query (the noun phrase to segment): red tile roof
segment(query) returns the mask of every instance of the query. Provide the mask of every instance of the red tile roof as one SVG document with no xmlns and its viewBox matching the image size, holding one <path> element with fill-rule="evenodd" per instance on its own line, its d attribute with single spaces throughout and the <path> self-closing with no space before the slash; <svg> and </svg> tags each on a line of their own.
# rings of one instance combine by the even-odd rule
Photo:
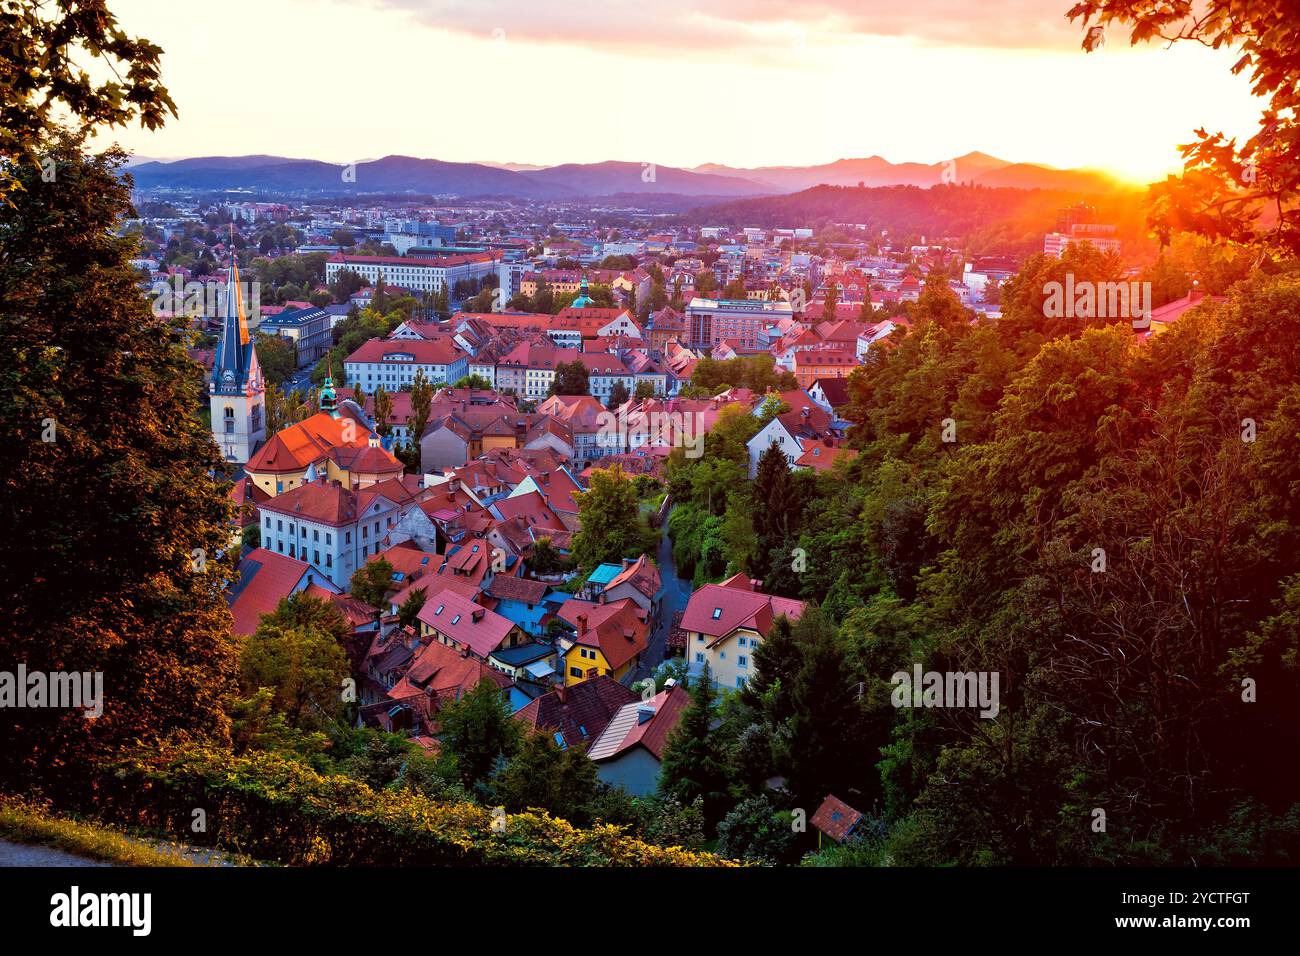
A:
<svg viewBox="0 0 1300 956">
<path fill-rule="evenodd" d="M 629 597 L 620 600 L 602 604 L 575 599 L 566 600 L 560 607 L 559 616 L 577 629 L 575 644 L 599 649 L 611 668 L 616 670 L 646 650 L 648 643 L 648 625 L 640 608 Z"/>
<path fill-rule="evenodd" d="M 232 632 L 237 635 L 250 635 L 255 632 L 262 615 L 274 611 L 281 599 L 296 592 L 304 577 L 310 575 L 313 580 L 325 581 L 307 563 L 258 547 L 241 559 L 238 566 L 238 578 L 227 596 L 234 621 Z"/>
<path fill-rule="evenodd" d="M 503 643 L 515 626 L 511 621 L 466 598 L 452 589 L 444 587 L 440 592 L 429 594 L 417 618 L 458 645 L 466 647 L 479 658 L 485 659 Z"/>
<path fill-rule="evenodd" d="M 638 699 L 636 694 L 613 678 L 606 675 L 601 675 L 571 686 L 558 688 L 534 700 L 513 715 L 537 732 L 558 732 L 568 747 L 587 747 L 597 739 L 621 707 Z"/>
<path fill-rule="evenodd" d="M 832 795 L 828 795 L 814 814 L 810 822 L 817 830 L 841 844 L 850 834 L 862 817 L 861 813 L 855 810 Z"/>
<path fill-rule="evenodd" d="M 690 700 L 689 694 L 680 684 L 659 693 L 648 702 L 639 701 L 627 704 L 621 708 L 589 750 L 588 755 L 595 761 L 614 759 L 639 745 L 644 747 L 658 760 L 662 760 L 667 741 Z M 653 708 L 653 715 L 642 721 L 643 712 Z"/>
<path fill-rule="evenodd" d="M 801 601 L 764 594 L 753 590 L 753 583 L 741 573 L 719 584 L 708 584 L 693 593 L 687 605 L 681 624 L 683 630 L 704 634 L 714 638 L 713 644 L 742 627 L 753 630 L 766 637 L 776 617 L 783 614 L 793 621 L 802 615 L 804 605 Z"/>
</svg>

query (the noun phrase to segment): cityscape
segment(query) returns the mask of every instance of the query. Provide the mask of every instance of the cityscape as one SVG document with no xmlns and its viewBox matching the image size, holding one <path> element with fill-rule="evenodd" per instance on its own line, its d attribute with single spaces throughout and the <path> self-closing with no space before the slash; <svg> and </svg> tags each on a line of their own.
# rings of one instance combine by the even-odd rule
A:
<svg viewBox="0 0 1300 956">
<path fill-rule="evenodd" d="M 221 16 L 179 31 L 176 10 L 138 3 L 0 0 L 0 332 L 7 463 L 0 659 L 0 868 L 41 867 L 40 924 L 150 933 L 173 870 L 231 869 L 228 892 L 248 899 L 257 873 L 286 867 L 344 871 L 639 867 L 671 894 L 677 867 L 801 875 L 833 867 L 852 893 L 892 892 L 870 875 L 932 873 L 990 868 L 1036 873 L 1016 893 L 1051 893 L 1052 871 L 1107 870 L 1085 913 L 1099 927 L 1250 928 L 1252 873 L 1287 870 L 1300 860 L 1300 781 L 1287 758 L 1300 743 L 1300 292 L 1295 91 L 1300 79 L 1300 17 L 1283 1 L 1034 0 L 1015 6 L 1023 36 L 993 33 L 992 8 L 915 26 L 887 3 L 741 12 L 729 3 L 667 4 L 693 39 L 557 5 L 376 3 L 370 30 L 393 41 L 391 69 L 330 82 L 367 85 L 379 115 L 354 117 L 301 84 L 314 24 L 271 61 L 254 38 L 226 97 L 211 55 Z M 749 127 L 761 89 L 672 86 L 712 57 L 764 58 L 767 30 L 795 30 L 834 62 L 850 40 L 884 59 L 897 44 L 989 69 L 963 102 L 932 109 L 918 69 L 910 120 L 894 116 L 888 80 L 847 96 L 836 119 L 859 138 L 834 142 L 821 107 L 774 120 L 765 155 Z M 1057 152 L 1058 116 L 1034 126 L 1034 93 L 987 86 L 1004 66 L 1057 74 L 1059 100 L 1083 98 L 1074 71 L 1109 56 L 1116 72 L 1093 89 L 1145 75 L 1110 143 Z M 581 68 L 621 57 L 665 67 L 654 93 L 603 113 L 551 77 L 474 77 L 478 43 Z M 255 86 L 323 130 L 319 142 L 290 143 L 249 91 Z M 470 60 L 408 75 L 405 29 Z M 141 900 L 110 910 L 111 873 L 157 874 Z M 442 128 L 432 138 L 387 118 L 388 97 Z M 1126 873 L 1203 874 L 1219 867 L 1222 878 L 1174 884 Z M 267 28 L 303 13 L 293 1 L 265 4 Z M 480 137 L 468 116 L 523 122 Z M 641 126 L 642 159 L 622 148 L 625 124 Z M 321 6 L 324 25 L 360 15 L 342 3 Z M 762 74 L 781 85 L 785 51 Z"/>
</svg>

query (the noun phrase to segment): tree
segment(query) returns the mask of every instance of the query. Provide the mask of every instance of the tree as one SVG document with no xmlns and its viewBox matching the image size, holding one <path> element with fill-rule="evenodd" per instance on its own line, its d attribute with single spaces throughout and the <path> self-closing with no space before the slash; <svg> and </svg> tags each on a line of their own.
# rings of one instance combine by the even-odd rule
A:
<svg viewBox="0 0 1300 956">
<path fill-rule="evenodd" d="M 452 387 L 457 388 L 464 388 L 484 390 L 491 390 L 493 387 L 490 381 L 478 373 L 474 373 L 463 377 L 455 382 Z"/>
<path fill-rule="evenodd" d="M 57 167 L 57 183 L 43 183 L 38 166 L 18 161 L 5 166 L 7 203 L 0 202 L 0 349 L 7 358 L 0 384 L 8 440 L 0 444 L 4 486 L 0 510 L 9 540 L 0 571 L 0 656 L 36 671 L 100 672 L 104 675 L 104 715 L 89 721 L 79 711 L 55 708 L 3 711 L 5 745 L 0 750 L 0 782 L 54 781 L 54 774 L 79 774 L 119 746 L 149 746 L 173 734 L 225 741 L 229 726 L 222 703 L 234 685 L 237 658 L 221 588 L 233 575 L 228 487 L 220 477 L 224 467 L 205 423 L 193 411 L 201 373 L 184 351 L 192 339 L 187 320 L 153 314 L 128 261 L 137 255 L 138 234 L 118 235 L 118 226 L 131 212 L 129 186 L 119 178 L 125 156 L 118 150 L 90 156 L 81 137 L 52 138 L 28 95 L 62 81 L 82 25 L 107 38 L 113 24 L 100 3 L 79 6 L 67 39 L 35 73 L 23 71 L 1 105 L 3 148 L 12 157 L 43 154 Z M 35 6 L 24 5 L 18 15 L 0 19 L 0 65 L 37 54 L 51 35 Z M 85 122 L 120 115 L 113 94 L 92 94 L 78 81 L 62 90 L 81 104 Z M 138 83 L 157 117 L 156 79 L 146 70 Z M 155 48 L 144 46 L 135 61 L 149 63 Z M 111 40 L 113 50 L 138 50 Z"/>
<path fill-rule="evenodd" d="M 296 353 L 293 342 L 282 336 L 258 332 L 254 334 L 258 361 L 268 385 L 281 385 L 292 376 L 296 369 Z"/>
<path fill-rule="evenodd" d="M 655 386 L 653 381 L 647 379 L 643 379 L 637 382 L 633 396 L 636 401 L 642 401 L 646 399 L 653 398 L 656 394 Z"/>
<path fill-rule="evenodd" d="M 1130 25 L 1131 42 L 1187 42 L 1242 51 L 1231 72 L 1249 72 L 1254 95 L 1270 100 L 1260 119 L 1258 131 L 1240 146 L 1222 133 L 1197 129 L 1195 142 L 1179 147 L 1185 159 L 1182 176 L 1171 176 L 1153 187 L 1149 219 L 1165 243 L 1175 230 L 1191 230 L 1210 238 L 1257 245 L 1271 254 L 1293 257 L 1300 252 L 1300 230 L 1295 219 L 1300 167 L 1293 145 L 1300 130 L 1295 112 L 1300 74 L 1300 23 L 1289 0 L 1259 0 L 1246 6 L 1227 0 L 1207 0 L 1203 4 L 1169 3 L 1159 0 L 1095 0 L 1073 4 L 1066 15 L 1080 22 L 1085 34 L 1083 49 L 1095 51 L 1097 34 L 1113 23 Z"/>
<path fill-rule="evenodd" d="M 53 5 L 5 2 L 0 20 L 0 74 L 6 78 L 6 95 L 0 103 L 0 154 L 9 159 L 0 169 L 0 202 L 16 190 L 37 185 L 43 162 L 62 160 L 44 149 L 63 134 L 64 114 L 75 124 L 70 132 L 84 136 L 96 130 L 124 127 L 137 118 L 144 129 L 156 130 L 178 112 L 159 75 L 161 49 L 143 38 L 132 38 L 122 31 L 103 0 L 61 0 Z M 108 68 L 103 81 L 95 86 L 85 68 L 95 62 Z M 36 180 L 24 179 L 17 167 L 27 166 L 39 176 Z"/>
<path fill-rule="evenodd" d="M 417 449 L 427 425 L 431 412 L 431 403 L 435 393 L 433 386 L 427 379 L 422 369 L 417 369 L 410 392 L 410 402 L 411 412 L 407 426 L 408 441 Z M 455 387 L 466 387 L 458 383 Z"/>
<path fill-rule="evenodd" d="M 836 321 L 838 313 L 839 285 L 837 281 L 831 280 L 827 284 L 822 306 L 822 314 L 823 320 L 832 322 Z"/>
<path fill-rule="evenodd" d="M 422 587 L 411 592 L 399 607 L 398 616 L 400 627 L 416 627 L 417 618 L 427 599 L 426 589 Z"/>
<path fill-rule="evenodd" d="M 368 285 L 368 281 L 353 269 L 344 268 L 337 271 L 334 278 L 329 284 L 329 290 L 333 297 L 335 302 L 342 303 L 348 302 L 352 295 L 364 288 Z"/>
<path fill-rule="evenodd" d="M 551 732 L 526 733 L 520 745 L 501 771 L 494 776 L 492 786 L 495 799 L 509 811 L 516 812 L 539 809 L 581 825 L 589 823 L 589 806 L 596 796 L 597 784 L 596 766 L 581 748 L 559 748 Z"/>
<path fill-rule="evenodd" d="M 608 469 L 598 469 L 593 473 L 589 490 L 573 494 L 578 503 L 580 529 L 574 536 L 572 554 L 579 568 L 587 573 L 603 562 L 616 562 L 627 556 L 637 555 L 653 549 L 655 536 L 641 518 L 634 485 L 618 465 Z"/>
<path fill-rule="evenodd" d="M 555 375 L 550 388 L 550 395 L 590 395 L 589 376 L 589 370 L 581 361 L 577 360 L 571 363 L 557 363 Z"/>
<path fill-rule="evenodd" d="M 389 421 L 393 413 L 393 405 L 392 398 L 382 386 L 377 386 L 373 399 L 373 412 L 376 425 L 376 431 L 381 435 L 388 435 L 390 430 Z"/>
<path fill-rule="evenodd" d="M 779 446 L 773 442 L 759 456 L 752 492 L 754 507 L 752 517 L 756 541 L 754 563 L 754 574 L 765 580 L 771 572 L 772 552 L 783 545 L 797 527 L 798 517 L 792 479 L 787 458 Z"/>
<path fill-rule="evenodd" d="M 628 390 L 622 381 L 616 381 L 611 389 L 610 395 L 606 407 L 611 410 L 617 409 L 629 401 L 630 396 Z"/>
<path fill-rule="evenodd" d="M 241 659 L 241 687 L 247 697 L 264 688 L 271 688 L 273 708 L 283 714 L 289 726 L 301 730 L 315 730 L 334 722 L 341 711 L 343 682 L 349 671 L 347 659 L 337 633 L 338 628 L 322 620 L 325 611 L 306 603 L 317 599 L 308 598 L 290 605 L 285 598 L 275 614 L 266 616 L 246 644 Z M 331 606 L 326 607 L 341 621 L 341 614 Z"/>
<path fill-rule="evenodd" d="M 487 780 L 500 759 L 510 759 L 519 745 L 522 725 L 511 717 L 508 701 L 494 681 L 485 678 L 459 699 L 443 706 L 438 715 L 441 732 L 440 738 L 446 753 L 454 759 L 462 780 L 466 786 L 472 787 Z"/>
<path fill-rule="evenodd" d="M 711 731 L 715 696 L 710 669 L 706 661 L 703 671 L 690 682 L 691 699 L 667 743 L 660 769 L 659 793 L 676 798 L 684 806 L 700 798 L 705 819 L 711 825 L 720 820 L 726 800 L 727 781 L 725 765 Z"/>
<path fill-rule="evenodd" d="M 394 567 L 385 558 L 374 558 L 357 570 L 351 578 L 350 587 L 351 595 L 364 603 L 374 607 L 382 607 L 387 592 L 393 589 Z"/>
<path fill-rule="evenodd" d="M 572 566 L 572 562 L 561 553 L 554 545 L 551 536 L 541 536 L 534 542 L 532 555 L 528 560 L 528 564 L 533 573 L 540 575 L 552 574 L 567 570 Z"/>
</svg>

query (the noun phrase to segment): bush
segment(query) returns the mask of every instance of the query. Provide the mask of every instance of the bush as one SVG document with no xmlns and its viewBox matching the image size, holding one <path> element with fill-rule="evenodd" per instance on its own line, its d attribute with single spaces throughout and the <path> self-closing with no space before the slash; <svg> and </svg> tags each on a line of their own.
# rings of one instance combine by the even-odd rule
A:
<svg viewBox="0 0 1300 956">
<path fill-rule="evenodd" d="M 582 830 L 544 813 L 515 813 L 506 818 L 504 832 L 493 833 L 493 811 L 473 804 L 440 802 L 411 792 L 379 791 L 348 777 L 322 775 L 294 760 L 258 751 L 237 758 L 217 749 L 190 745 L 122 760 L 101 782 L 97 811 L 123 824 L 155 828 L 287 865 L 457 865 L 736 866 L 711 854 L 653 846 L 627 836 L 619 826 L 601 825 Z M 206 811 L 207 833 L 193 834 L 188 830 L 196 807 Z"/>
</svg>

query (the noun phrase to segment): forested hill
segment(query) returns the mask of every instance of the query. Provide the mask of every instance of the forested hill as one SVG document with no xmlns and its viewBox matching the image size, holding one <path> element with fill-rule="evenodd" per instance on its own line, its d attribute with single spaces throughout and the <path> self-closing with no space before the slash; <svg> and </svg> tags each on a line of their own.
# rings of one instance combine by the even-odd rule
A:
<svg viewBox="0 0 1300 956">
<path fill-rule="evenodd" d="M 923 189 L 915 186 L 855 187 L 821 185 L 795 194 L 739 200 L 697 208 L 689 215 L 692 221 L 712 225 L 782 228 L 797 224 L 821 229 L 844 223 L 863 224 L 877 236 L 882 229 L 899 238 L 952 236 L 962 238 L 976 254 L 1026 255 L 1041 250 L 1044 233 L 1055 230 L 1058 210 L 1084 200 L 1096 208 L 1098 221 L 1117 224 L 1121 239 L 1138 240 L 1145 234 L 1140 190 L 1120 189 L 1105 194 L 1086 194 L 1057 190 L 1030 190 L 953 184 Z"/>
</svg>

